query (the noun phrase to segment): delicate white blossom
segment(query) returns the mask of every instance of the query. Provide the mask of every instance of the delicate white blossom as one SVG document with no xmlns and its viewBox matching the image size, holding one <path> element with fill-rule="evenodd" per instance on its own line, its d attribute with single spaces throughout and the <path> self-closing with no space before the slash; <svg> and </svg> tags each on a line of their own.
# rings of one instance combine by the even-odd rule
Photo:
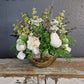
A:
<svg viewBox="0 0 84 84">
<path fill-rule="evenodd" d="M 38 48 L 40 44 L 39 38 L 38 38 L 34 36 L 29 36 L 28 39 L 27 44 L 27 48 L 31 50 L 35 49 L 33 48 Z"/>
<path fill-rule="evenodd" d="M 50 30 L 56 31 L 60 29 L 55 25 L 54 25 L 50 27 Z"/>
<path fill-rule="evenodd" d="M 43 20 L 44 19 L 40 18 L 35 20 L 34 19 L 30 19 L 29 24 L 31 21 L 31 24 L 33 24 L 37 26 L 39 26 L 39 23 L 43 21 Z"/>
<path fill-rule="evenodd" d="M 59 37 L 57 33 L 53 33 L 53 31 L 50 36 L 51 39 L 50 43 L 53 47 L 57 48 L 61 46 L 62 44 L 62 42 Z"/>
<path fill-rule="evenodd" d="M 71 52 L 71 49 L 67 43 L 65 46 L 67 51 Z"/>
<path fill-rule="evenodd" d="M 67 51 L 71 52 L 71 48 L 70 47 L 66 47 L 66 49 Z"/>
<path fill-rule="evenodd" d="M 17 56 L 18 59 L 22 60 L 27 56 L 22 52 L 24 51 L 20 51 Z"/>
<path fill-rule="evenodd" d="M 67 31 L 63 28 L 58 30 L 60 31 L 59 32 L 63 34 L 65 34 Z"/>
<path fill-rule="evenodd" d="M 65 47 L 68 47 L 70 45 L 66 44 L 65 43 Z"/>
<path fill-rule="evenodd" d="M 50 25 L 55 25 L 59 23 L 56 19 L 53 19 L 50 23 L 52 24 Z"/>
</svg>

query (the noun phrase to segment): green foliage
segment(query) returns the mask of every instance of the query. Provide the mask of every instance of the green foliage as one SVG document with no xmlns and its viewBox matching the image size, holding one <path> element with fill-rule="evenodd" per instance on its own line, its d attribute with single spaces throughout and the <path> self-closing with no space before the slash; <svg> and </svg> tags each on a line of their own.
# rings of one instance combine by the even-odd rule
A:
<svg viewBox="0 0 84 84">
<path fill-rule="evenodd" d="M 66 37 L 67 37 L 69 41 L 68 44 L 72 46 L 76 43 L 76 40 L 75 40 L 70 36 L 67 35 Z"/>
<path fill-rule="evenodd" d="M 40 44 L 39 48 L 40 46 L 40 51 L 43 52 L 45 51 L 43 50 L 49 49 L 50 43 L 50 34 L 46 32 L 45 33 L 41 33 L 40 36 Z"/>
<path fill-rule="evenodd" d="M 66 35 L 61 35 L 60 38 L 62 40 L 62 44 L 68 44 L 68 37 L 67 39 Z"/>
<path fill-rule="evenodd" d="M 24 51 L 28 56 L 29 61 L 33 56 L 33 54 L 31 50 L 27 49 Z"/>
<path fill-rule="evenodd" d="M 45 32 L 46 29 L 45 28 L 43 22 L 40 22 L 39 25 L 40 26 L 32 25 L 33 29 L 36 34 L 40 34 L 41 36 L 41 33 Z"/>
<path fill-rule="evenodd" d="M 14 36 L 19 36 L 19 34 L 15 32 L 10 35 Z"/>
<path fill-rule="evenodd" d="M 26 37 L 28 36 L 24 35 L 20 34 L 20 37 L 18 37 L 26 43 L 28 38 Z"/>
<path fill-rule="evenodd" d="M 46 30 L 43 24 L 43 22 L 40 22 L 39 25 L 39 27 L 38 27 L 34 25 L 33 24 L 34 31 L 35 33 L 40 35 L 40 44 L 39 49 L 40 47 L 40 52 L 42 53 L 42 57 L 44 57 L 50 46 L 50 34 L 47 32 L 44 31 Z"/>
<path fill-rule="evenodd" d="M 11 46 L 10 50 L 15 52 L 15 56 L 16 54 L 17 56 L 18 52 L 16 49 L 16 43 L 15 43 Z"/>
<path fill-rule="evenodd" d="M 26 45 L 26 43 L 28 39 L 26 35 L 24 35 L 20 34 L 19 37 L 19 39 L 22 39 L 18 41 L 17 44 L 22 45 Z"/>
<path fill-rule="evenodd" d="M 66 59 L 66 61 L 70 62 L 71 58 L 71 56 L 70 52 L 69 52 L 62 47 L 60 47 L 56 49 L 56 55 L 59 56 L 60 56 Z"/>
<path fill-rule="evenodd" d="M 44 58 L 48 50 L 49 49 L 45 49 L 42 54 L 42 58 Z"/>
<path fill-rule="evenodd" d="M 27 17 L 30 18 L 31 18 L 31 17 L 27 11 L 26 13 Z"/>
<path fill-rule="evenodd" d="M 54 47 L 50 45 L 49 50 L 49 55 L 50 53 L 53 57 L 56 53 L 56 48 L 54 48 Z"/>
<path fill-rule="evenodd" d="M 35 33 L 38 34 L 41 32 L 39 28 L 40 27 L 38 27 L 34 25 L 32 25 L 33 28 Z"/>
<path fill-rule="evenodd" d="M 17 24 L 13 24 L 14 29 L 13 30 L 18 32 L 18 34 L 23 34 L 21 33 L 29 34 L 30 32 L 30 31 L 27 25 L 30 18 L 30 16 L 28 12 L 27 11 L 25 15 L 25 13 L 21 13 L 21 14 L 23 18 L 23 20 L 17 20 Z"/>
</svg>

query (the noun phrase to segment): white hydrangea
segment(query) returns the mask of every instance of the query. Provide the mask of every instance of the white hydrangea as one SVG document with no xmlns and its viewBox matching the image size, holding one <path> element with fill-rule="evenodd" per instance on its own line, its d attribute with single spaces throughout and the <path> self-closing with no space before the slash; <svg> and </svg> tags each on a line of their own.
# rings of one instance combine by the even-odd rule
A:
<svg viewBox="0 0 84 84">
<path fill-rule="evenodd" d="M 51 41 L 50 42 L 51 45 L 56 48 L 60 47 L 62 44 L 62 42 L 59 37 L 57 33 L 52 32 L 50 36 Z"/>
<path fill-rule="evenodd" d="M 20 44 L 22 40 L 21 39 L 17 39 L 16 49 L 19 51 L 24 51 L 26 48 L 26 44 L 25 43 L 20 45 L 19 42 Z"/>
<path fill-rule="evenodd" d="M 22 52 L 24 51 L 20 51 L 17 56 L 18 59 L 22 60 L 27 56 Z"/>
<path fill-rule="evenodd" d="M 56 31 L 60 29 L 55 25 L 54 25 L 50 27 L 50 30 Z"/>
<path fill-rule="evenodd" d="M 67 43 L 65 46 L 67 51 L 71 52 L 71 49 Z"/>
<path fill-rule="evenodd" d="M 39 26 L 39 23 L 43 21 L 43 20 L 44 19 L 40 18 L 36 20 L 32 19 L 30 19 L 29 24 L 31 21 L 31 24 L 33 24 L 37 26 Z"/>
<path fill-rule="evenodd" d="M 27 48 L 31 50 L 33 50 L 31 51 L 35 54 L 39 53 L 39 47 L 40 43 L 39 38 L 38 38 L 34 36 L 29 35 L 27 43 Z"/>
</svg>

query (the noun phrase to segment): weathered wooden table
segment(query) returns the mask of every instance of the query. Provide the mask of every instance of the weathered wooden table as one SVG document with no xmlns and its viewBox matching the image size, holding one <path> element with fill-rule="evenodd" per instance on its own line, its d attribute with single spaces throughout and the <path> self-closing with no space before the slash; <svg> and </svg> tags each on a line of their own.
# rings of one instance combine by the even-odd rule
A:
<svg viewBox="0 0 84 84">
<path fill-rule="evenodd" d="M 27 59 L 26 59 L 22 61 L 21 61 L 17 59 L 0 59 L 0 84 L 84 84 L 84 58 L 72 58 L 71 63 L 66 62 L 65 60 L 61 58 L 57 58 L 57 59 L 53 64 L 46 68 L 39 68 L 32 66 L 32 63 L 31 65 Z"/>
</svg>

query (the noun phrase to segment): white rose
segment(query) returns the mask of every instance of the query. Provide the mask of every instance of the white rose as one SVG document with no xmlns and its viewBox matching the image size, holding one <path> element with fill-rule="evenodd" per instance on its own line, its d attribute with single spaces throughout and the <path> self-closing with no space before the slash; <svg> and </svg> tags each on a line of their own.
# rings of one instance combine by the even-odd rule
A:
<svg viewBox="0 0 84 84">
<path fill-rule="evenodd" d="M 33 48 L 38 48 L 40 44 L 39 38 L 38 38 L 34 36 L 29 36 L 28 39 L 27 44 L 27 48 L 31 50 L 35 49 Z"/>
<path fill-rule="evenodd" d="M 25 45 L 21 45 L 17 44 L 16 47 L 17 50 L 20 51 L 24 51 L 26 49 L 26 45 L 24 44 Z"/>
<path fill-rule="evenodd" d="M 24 51 L 26 48 L 26 44 L 25 43 L 22 45 L 18 44 L 23 40 L 19 39 L 17 40 L 16 49 L 19 51 Z"/>
<path fill-rule="evenodd" d="M 62 42 L 59 37 L 57 33 L 53 33 L 53 31 L 50 36 L 51 39 L 50 43 L 53 47 L 57 48 L 61 46 L 62 44 Z"/>
<path fill-rule="evenodd" d="M 18 59 L 22 60 L 27 56 L 22 52 L 24 51 L 20 51 L 17 56 Z"/>
<path fill-rule="evenodd" d="M 71 49 L 67 43 L 65 46 L 67 51 L 71 52 Z"/>
<path fill-rule="evenodd" d="M 39 48 L 35 48 L 32 50 L 33 54 L 39 54 L 40 53 Z"/>
</svg>

